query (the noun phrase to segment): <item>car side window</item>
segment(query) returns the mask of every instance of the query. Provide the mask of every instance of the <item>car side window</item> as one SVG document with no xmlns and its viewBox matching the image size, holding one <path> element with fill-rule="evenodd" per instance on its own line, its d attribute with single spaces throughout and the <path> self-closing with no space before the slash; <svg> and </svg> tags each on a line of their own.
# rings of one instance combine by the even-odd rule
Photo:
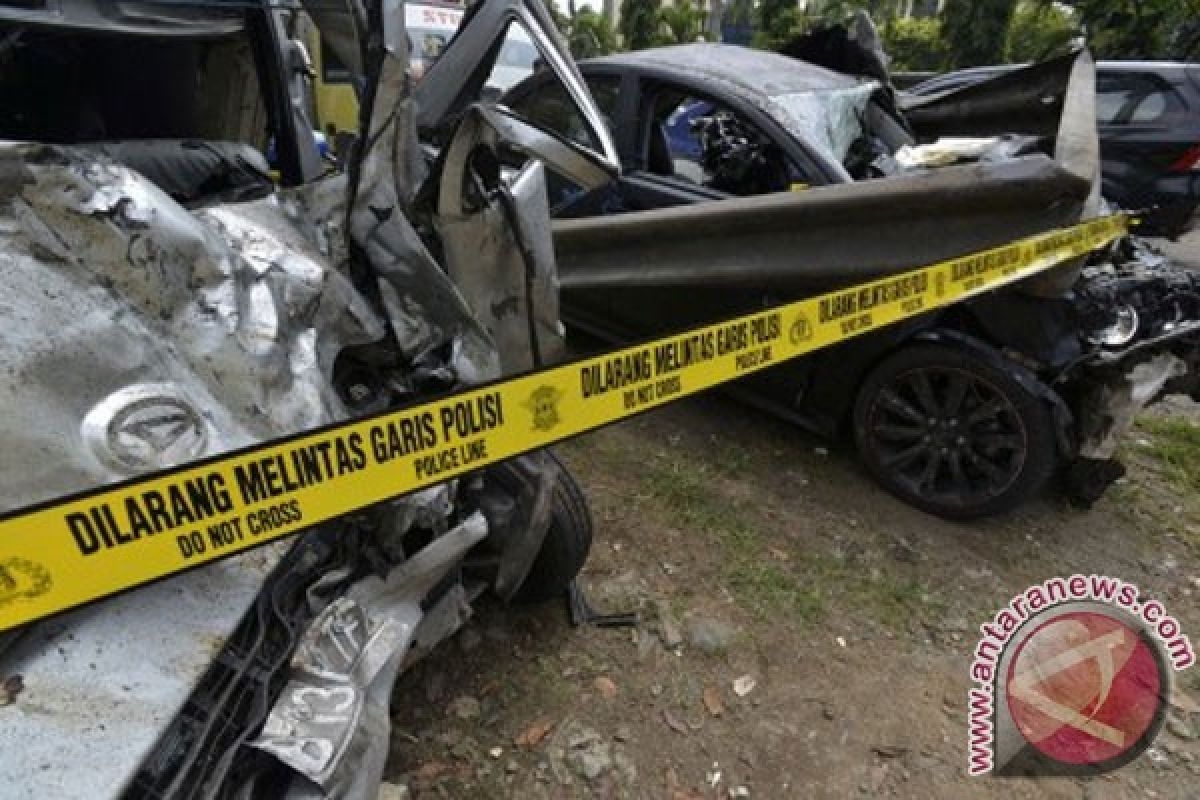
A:
<svg viewBox="0 0 1200 800">
<path fill-rule="evenodd" d="M 1112 125 L 1143 124 L 1165 122 L 1170 118 L 1185 111 L 1182 100 L 1174 90 L 1151 75 L 1135 73 L 1121 74 L 1103 74 L 1097 75 L 1097 119 L 1100 124 Z"/>
<path fill-rule="evenodd" d="M 646 144 L 645 160 L 647 172 L 672 177 L 736 196 L 748 196 L 807 187 L 811 182 L 778 145 L 749 120 L 724 104 L 680 91 L 664 90 L 653 99 Z"/>
<path fill-rule="evenodd" d="M 556 80 L 546 80 L 527 91 L 517 90 L 514 97 L 504 99 L 511 110 L 524 119 L 579 145 L 597 150 L 601 147 L 586 124 L 577 106 L 571 99 L 562 83 Z M 612 117 L 616 107 L 620 80 L 618 76 L 585 76 L 585 83 L 611 133 Z M 546 175 L 549 207 L 555 214 L 586 196 L 587 191 L 566 177 L 551 170 Z"/>
<path fill-rule="evenodd" d="M 599 150 L 599 145 L 564 86 L 559 81 L 549 81 L 511 101 L 511 108 L 524 119 L 585 147 Z M 611 131 L 611 117 L 616 106 L 620 79 L 615 76 L 589 76 L 584 79 L 591 94 Z"/>
</svg>

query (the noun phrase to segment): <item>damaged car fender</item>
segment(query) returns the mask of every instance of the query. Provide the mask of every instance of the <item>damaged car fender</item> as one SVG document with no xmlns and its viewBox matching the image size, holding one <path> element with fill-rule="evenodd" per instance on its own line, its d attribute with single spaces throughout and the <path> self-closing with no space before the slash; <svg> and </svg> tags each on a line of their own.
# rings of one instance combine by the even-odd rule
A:
<svg viewBox="0 0 1200 800">
<path fill-rule="evenodd" d="M 1007 373 L 1032 396 L 1038 398 L 1050 408 L 1055 424 L 1056 443 L 1059 452 L 1064 458 L 1074 452 L 1074 415 L 1062 397 L 1032 370 L 1008 357 L 986 342 L 965 332 L 946 328 L 935 328 L 919 333 L 913 339 L 917 341 L 948 344 L 961 349 Z"/>
</svg>

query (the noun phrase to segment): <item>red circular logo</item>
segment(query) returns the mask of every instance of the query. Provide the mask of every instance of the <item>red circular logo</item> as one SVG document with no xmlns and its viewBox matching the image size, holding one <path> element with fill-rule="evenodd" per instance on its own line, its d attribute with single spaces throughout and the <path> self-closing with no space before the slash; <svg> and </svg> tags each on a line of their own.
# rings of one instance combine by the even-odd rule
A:
<svg viewBox="0 0 1200 800">
<path fill-rule="evenodd" d="M 1076 765 L 1099 765 L 1122 757 L 1129 758 L 1147 748 L 1151 738 L 1147 734 L 1162 714 L 1167 679 L 1152 647 L 1138 631 L 1118 619 L 1103 612 L 1079 611 L 1059 615 L 1040 626 L 1023 641 L 1009 665 L 1005 690 L 1010 715 L 1024 739 L 1044 755 L 1062 763 Z"/>
</svg>

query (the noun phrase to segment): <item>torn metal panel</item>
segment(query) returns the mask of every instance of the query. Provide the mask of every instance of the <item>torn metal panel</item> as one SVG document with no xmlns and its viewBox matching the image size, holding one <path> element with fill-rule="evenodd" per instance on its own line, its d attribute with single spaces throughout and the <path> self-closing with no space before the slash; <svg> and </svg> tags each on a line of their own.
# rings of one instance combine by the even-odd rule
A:
<svg viewBox="0 0 1200 800">
<path fill-rule="evenodd" d="M 942 136 L 985 136 L 1000 133 L 1018 133 L 1049 137 L 1057 136 L 1073 69 L 1082 53 L 1067 55 L 1007 73 L 991 80 L 934 95 L 924 96 L 899 94 L 899 109 L 921 139 L 927 141 Z"/>
<path fill-rule="evenodd" d="M 290 544 L 269 546 L 248 557 L 232 559 L 186 576 L 186 580 L 166 581 L 60 617 L 22 632 L 23 636 L 3 652 L 3 675 L 21 674 L 26 688 L 13 704 L 0 709 L 0 778 L 13 796 L 46 797 L 111 797 L 120 794 L 217 654 L 244 611 L 252 605 L 264 578 Z M 49 769 L 31 769 L 30 764 L 47 765 Z"/>
<path fill-rule="evenodd" d="M 462 386 L 500 377 L 499 362 L 493 342 L 415 230 L 406 212 L 426 173 L 415 127 L 415 107 L 408 93 L 408 53 L 402 13 L 385 14 L 378 6 L 373 6 L 374 21 L 385 34 L 372 40 L 372 58 L 379 72 L 370 79 L 375 93 L 364 100 L 363 116 L 367 133 L 358 158 L 350 165 L 349 239 L 371 265 L 398 346 L 405 359 L 413 361 L 425 353 L 450 348 L 455 382 Z M 390 1 L 383 6 L 401 8 Z"/>
<path fill-rule="evenodd" d="M 1132 427 L 1138 415 L 1161 395 L 1164 389 L 1171 381 L 1188 373 L 1188 363 L 1170 352 L 1160 352 L 1136 363 L 1109 379 L 1089 381 L 1086 385 L 1087 392 L 1081 402 L 1079 455 L 1086 459 L 1105 460 L 1113 458 L 1122 438 Z"/>
<path fill-rule="evenodd" d="M 1091 185 L 1070 175 L 1046 156 L 1031 156 L 1010 161 L 956 166 L 920 174 L 825 187 L 815 191 L 779 193 L 606 217 L 554 222 L 554 233 L 560 276 L 564 290 L 712 287 L 760 284 L 782 295 L 846 285 L 1012 241 L 1017 238 L 1077 222 Z"/>
<path fill-rule="evenodd" d="M 0 394 L 5 413 L 0 428 L 8 456 L 0 462 L 0 507 L 9 509 L 320 425 L 345 415 L 330 382 L 333 356 L 343 347 L 380 338 L 384 330 L 365 301 L 306 236 L 287 222 L 282 208 L 316 207 L 319 191 L 189 213 L 146 179 L 87 150 L 8 143 L 1 145 L 0 276 L 6 320 L 0 343 L 4 366 Z M 35 796 L 104 796 L 120 791 L 210 664 L 290 542 L 249 553 L 32 627 L 4 652 L 4 670 L 24 675 L 28 689 L 2 715 L 0 751 L 23 754 L 20 759 L 0 759 L 0 781 Z M 73 765 L 73 770 L 28 771 L 28 763 Z M 63 778 L 75 773 L 86 787 Z"/>
<path fill-rule="evenodd" d="M 391 687 L 425 615 L 421 607 L 430 591 L 460 562 L 468 550 L 487 535 L 487 523 L 478 512 L 393 569 L 386 579 L 366 578 L 328 606 L 312 623 L 293 656 L 290 679 L 253 746 L 269 752 L 333 796 L 369 797 L 378 785 L 388 750 Z M 441 640 L 458 628 L 469 611 L 460 593 L 450 597 L 452 614 L 436 616 L 447 629 L 428 631 L 431 640 Z"/>
<path fill-rule="evenodd" d="M 471 180 L 472 164 L 484 147 L 496 159 L 502 133 L 491 124 L 494 116 L 474 106 L 460 126 L 448 150 L 440 181 L 438 214 L 434 222 L 440 235 L 448 274 L 496 344 L 505 374 L 525 371 L 558 358 L 562 353 L 563 333 L 559 320 L 557 275 L 547 207 L 544 169 L 540 160 L 531 161 L 507 182 L 486 186 Z"/>
<path fill-rule="evenodd" d="M 808 32 L 784 44 L 779 50 L 784 55 L 846 74 L 872 78 L 886 85 L 891 83 L 888 66 L 890 60 L 883 49 L 878 32 L 868 12 L 859 8 L 848 22 L 849 26 L 841 24 L 819 25 Z"/>
<path fill-rule="evenodd" d="M 85 444 L 81 422 L 110 396 L 134 385 L 171 383 L 159 393 L 163 402 L 191 410 L 201 422 L 206 456 L 329 421 L 345 412 L 329 382 L 334 354 L 349 345 L 377 340 L 384 332 L 367 303 L 298 230 L 286 222 L 275 199 L 188 212 L 143 177 L 85 150 L 10 143 L 0 146 L 6 174 L 6 205 L 0 213 L 4 292 L 11 322 L 0 336 L 10 378 L 0 383 L 0 400 L 6 409 L 5 440 L 13 459 L 0 465 L 5 491 L 0 507 L 10 508 L 109 482 L 141 470 L 113 471 L 113 459 L 92 456 L 97 446 L 117 447 L 121 442 Z M 167 466 L 156 460 L 141 469 Z"/>
<path fill-rule="evenodd" d="M 900 95 L 898 106 L 904 118 L 923 142 L 945 137 L 986 137 L 1004 134 L 1036 137 L 1046 143 L 1044 147 L 1064 173 L 1091 186 L 1079 212 L 1080 220 L 1101 214 L 1100 156 L 1095 111 L 1095 64 L 1087 49 L 1006 73 L 996 78 L 932 96 Z M 1085 259 L 1078 259 L 1022 282 L 1022 290 L 1041 297 L 1061 296 L 1077 280 Z"/>
<path fill-rule="evenodd" d="M 497 191 L 475 253 L 461 252 L 449 275 L 435 215 L 417 196 L 427 177 L 427 154 L 417 145 L 401 2 L 385 0 L 363 7 L 351 2 L 313 10 L 333 18 L 329 37 L 362 84 L 364 135 L 345 174 L 280 191 L 260 185 L 261 158 L 247 147 L 224 144 L 133 140 L 87 148 L 0 142 L 0 299 L 10 323 L 0 335 L 0 399 L 7 411 L 0 432 L 11 458 L 0 463 L 1 511 L 326 424 L 368 407 L 377 411 L 428 393 L 490 380 L 508 368 L 548 358 L 558 335 L 554 264 L 540 161 L 533 162 Z M 485 493 L 484 475 L 451 483 L 308 530 L 294 539 L 235 557 L 2 638 L 3 669 L 24 675 L 27 691 L 0 712 L 0 781 L 31 796 L 214 796 L 288 784 L 292 796 L 374 797 L 387 751 L 388 699 L 397 672 L 457 628 L 498 567 L 442 581 L 491 530 L 471 504 Z M 306 180 L 314 175 L 309 127 L 299 100 L 286 92 L 295 54 L 282 36 L 283 9 L 238 9 L 234 13 L 258 46 L 278 152 L 300 155 L 284 180 Z M 500 115 L 490 128 L 531 155 L 600 184 L 613 165 Z M 529 324 L 492 335 L 454 284 L 456 275 L 482 305 L 492 276 L 480 274 L 480 264 L 496 264 L 506 284 L 522 290 Z M 507 582 L 525 576 L 529 542 L 541 543 L 548 527 L 547 490 L 530 499 L 505 532 Z M 570 63 L 541 6 L 532 1 L 519 12 L 562 65 Z M 339 376 L 349 358 L 380 385 L 358 406 Z M 481 179 L 479 165 L 464 162 L 458 177 L 466 197 Z M 282 692 L 289 655 L 306 630 L 289 688 Z M 482 64 L 495 55 L 485 48 L 460 57 Z M 259 750 L 246 748 L 273 710 Z M 575 81 L 586 111 L 600 119 L 581 82 Z M 495 339 L 514 349 L 502 365 Z M 542 485 L 560 474 L 543 468 Z M 508 0 L 484 4 L 512 11 Z"/>
</svg>

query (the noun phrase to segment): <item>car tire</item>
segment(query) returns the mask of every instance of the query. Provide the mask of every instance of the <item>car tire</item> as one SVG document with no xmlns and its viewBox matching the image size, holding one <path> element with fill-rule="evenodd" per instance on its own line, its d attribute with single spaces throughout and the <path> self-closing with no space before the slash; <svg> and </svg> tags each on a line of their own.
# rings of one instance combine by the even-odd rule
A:
<svg viewBox="0 0 1200 800">
<path fill-rule="evenodd" d="M 860 387 L 853 412 L 855 440 L 862 461 L 874 478 L 888 491 L 917 508 L 950 520 L 967 520 L 1008 512 L 1044 487 L 1057 468 L 1058 454 L 1052 411 L 1049 404 L 1001 366 L 964 348 L 923 342 L 905 347 L 877 364 Z"/>
<path fill-rule="evenodd" d="M 541 548 L 528 574 L 513 599 L 520 603 L 542 603 L 561 597 L 583 567 L 589 554 L 593 537 L 593 525 L 588 503 L 582 490 L 569 471 L 551 452 L 549 456 L 559 466 L 559 475 L 552 498 L 551 521 Z"/>
</svg>

